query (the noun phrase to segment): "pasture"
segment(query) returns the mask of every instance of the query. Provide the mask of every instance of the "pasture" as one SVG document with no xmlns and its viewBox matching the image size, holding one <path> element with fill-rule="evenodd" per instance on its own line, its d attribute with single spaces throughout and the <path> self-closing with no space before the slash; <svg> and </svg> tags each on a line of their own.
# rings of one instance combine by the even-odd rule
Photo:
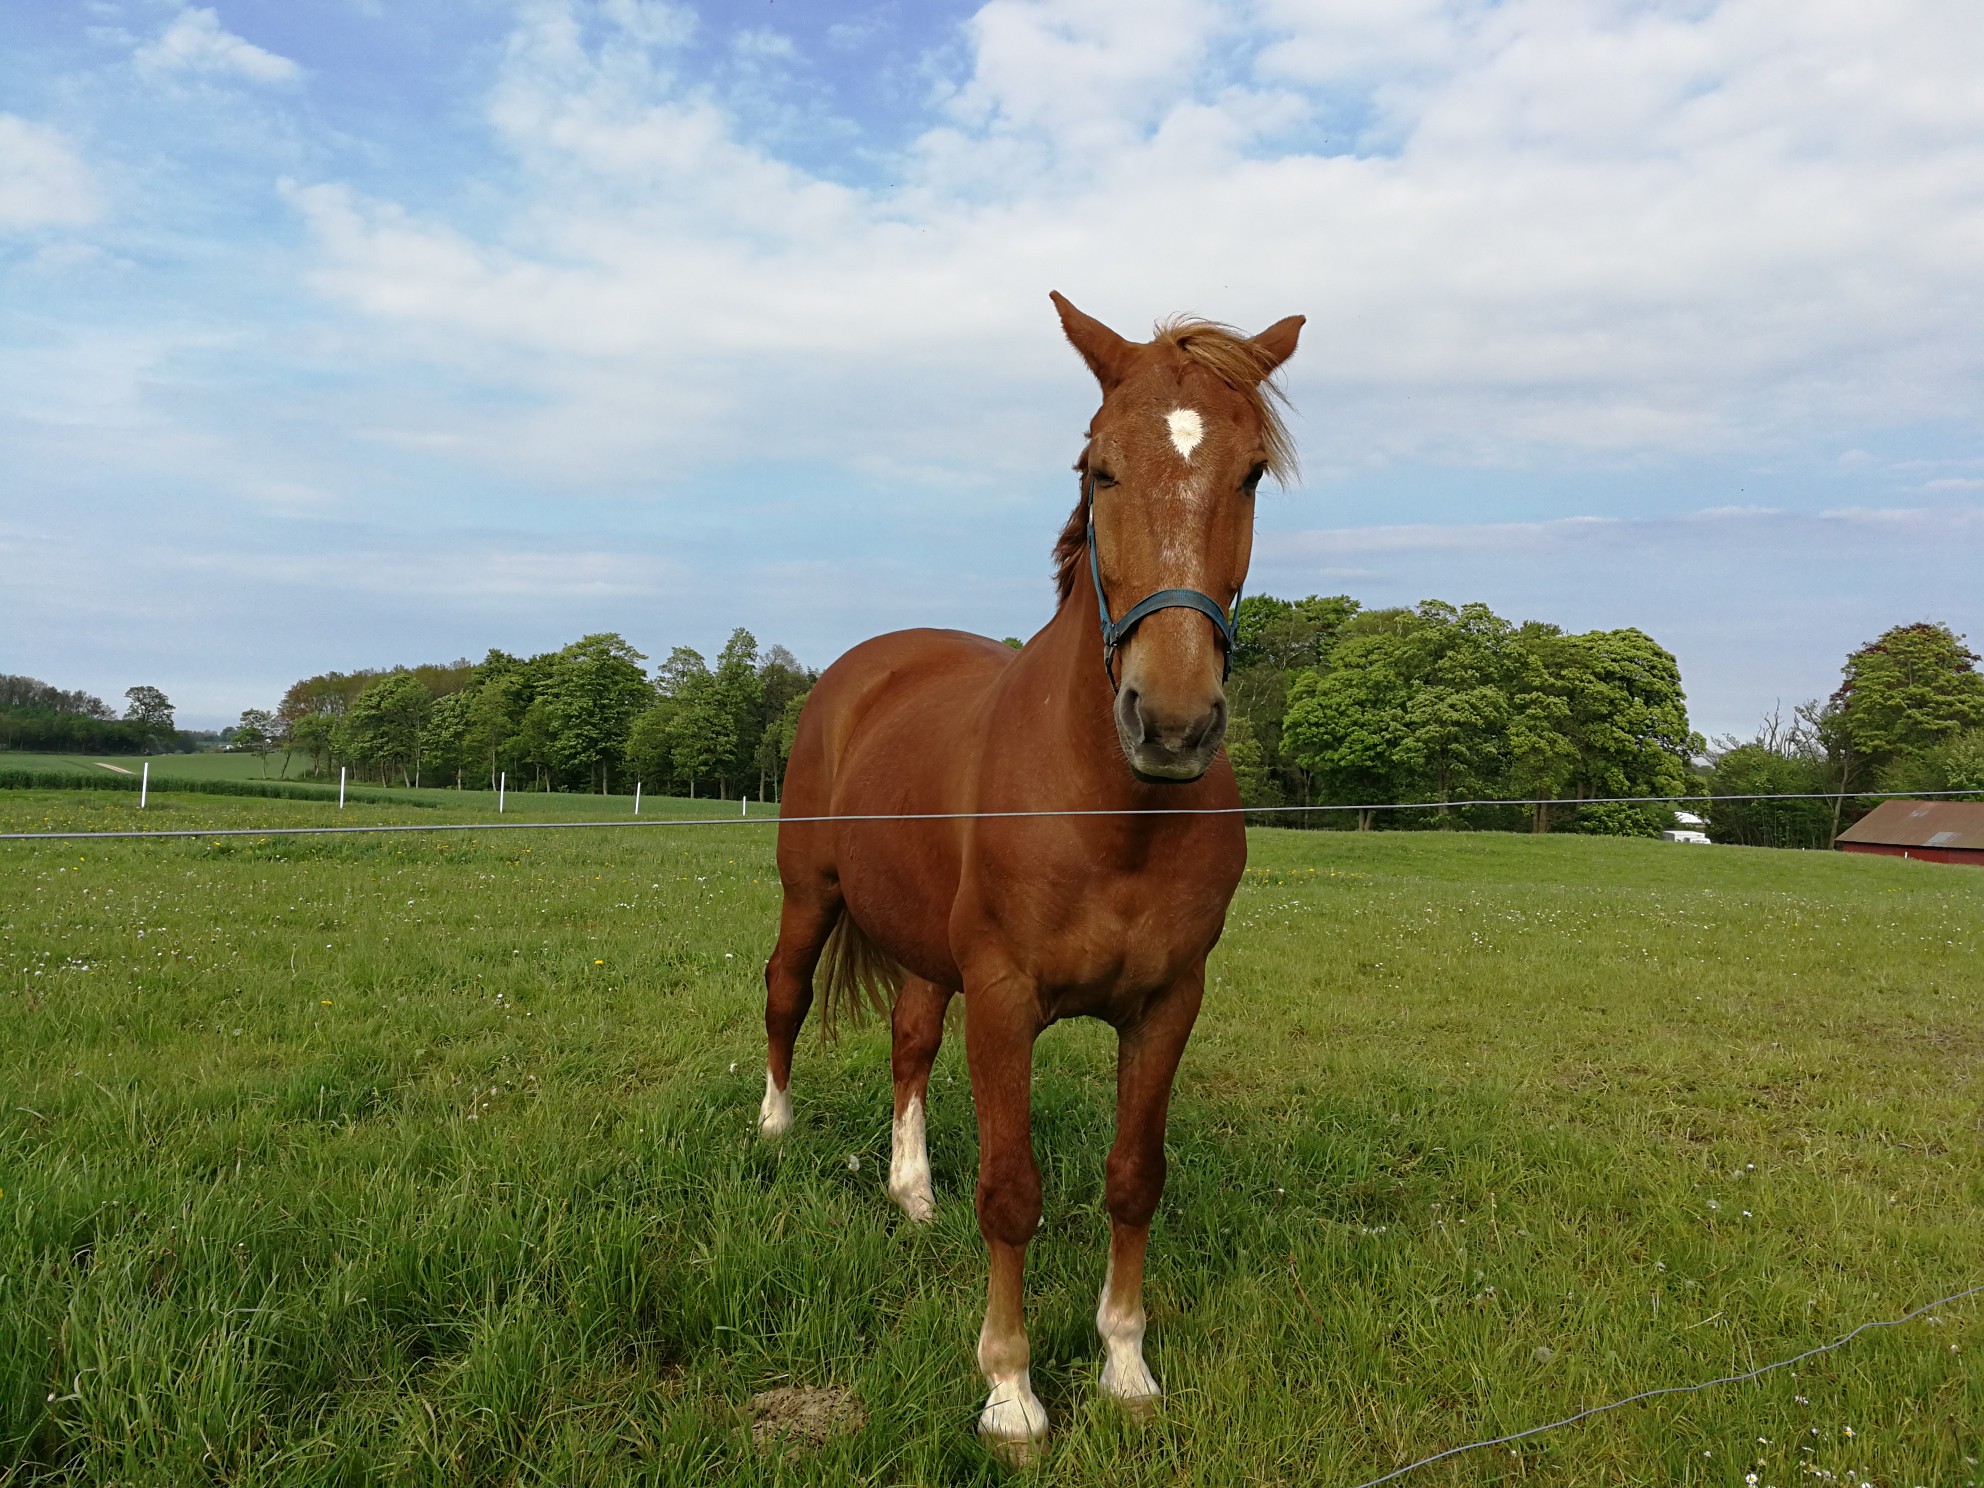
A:
<svg viewBox="0 0 1984 1488">
<path fill-rule="evenodd" d="M 0 1479 L 30 1483 L 992 1482 L 1008 1476 L 974 1442 L 983 1257 L 971 1208 L 975 1136 L 958 1037 L 939 1056 L 929 1114 L 940 1216 L 918 1230 L 883 1197 L 890 1092 L 882 1031 L 800 1042 L 792 1136 L 769 1149 L 751 1131 L 763 1082 L 760 970 L 776 919 L 771 827 L 0 845 Z M 1034 1476 L 1049 1483 L 1355 1484 L 1445 1447 L 1527 1427 L 1641 1390 L 1749 1369 L 1984 1279 L 1984 873 L 1891 860 L 1573 837 L 1258 831 L 1171 1114 L 1171 1181 L 1152 1236 L 1149 1358 L 1169 1401 L 1147 1425 L 1095 1402 L 1102 1168 L 1113 1116 L 1113 1044 L 1099 1025 L 1059 1025 L 1039 1045 L 1034 1124 L 1048 1195 L 1028 1281 L 1035 1379 L 1057 1432 Z M 1984 1297 L 1753 1382 L 1631 1406 L 1548 1435 L 1422 1468 L 1401 1483 L 1984 1483 Z M 472 820 L 487 803 L 409 809 L 161 794 L 143 818 L 121 793 L 0 792 L 0 829 Z M 753 1446 L 750 1398 L 789 1383 L 850 1391 L 865 1419 L 818 1448 Z"/>
</svg>

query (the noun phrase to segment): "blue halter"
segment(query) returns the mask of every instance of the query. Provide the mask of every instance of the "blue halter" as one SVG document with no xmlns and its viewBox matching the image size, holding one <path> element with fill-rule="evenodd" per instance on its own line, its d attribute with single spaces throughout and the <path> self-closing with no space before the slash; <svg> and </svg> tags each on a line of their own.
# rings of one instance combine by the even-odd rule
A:
<svg viewBox="0 0 1984 1488">
<path fill-rule="evenodd" d="M 1192 608 L 1206 615 L 1215 624 L 1223 643 L 1222 685 L 1230 675 L 1232 654 L 1237 641 L 1237 613 L 1241 595 L 1237 589 L 1231 616 L 1210 595 L 1194 589 L 1172 588 L 1157 591 L 1132 606 L 1120 620 L 1112 620 L 1099 571 L 1094 515 L 1095 476 L 1091 470 L 1087 474 L 1085 497 L 1087 510 L 1086 539 L 1090 569 L 1098 603 L 1106 671 L 1114 692 L 1119 686 L 1113 670 L 1116 654 L 1136 625 L 1149 615 L 1165 608 Z"/>
</svg>

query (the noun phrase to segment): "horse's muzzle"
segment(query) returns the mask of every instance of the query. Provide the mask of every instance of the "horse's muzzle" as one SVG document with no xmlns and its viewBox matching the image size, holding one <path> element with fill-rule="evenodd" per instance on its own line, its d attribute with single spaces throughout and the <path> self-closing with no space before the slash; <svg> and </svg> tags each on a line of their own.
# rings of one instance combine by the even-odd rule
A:
<svg viewBox="0 0 1984 1488">
<path fill-rule="evenodd" d="M 1228 710 L 1222 693 L 1217 692 L 1198 707 L 1184 710 L 1160 707 L 1132 685 L 1125 684 L 1116 696 L 1114 716 L 1121 747 L 1135 775 L 1152 782 L 1187 782 L 1199 779 L 1210 767 L 1224 739 Z"/>
</svg>

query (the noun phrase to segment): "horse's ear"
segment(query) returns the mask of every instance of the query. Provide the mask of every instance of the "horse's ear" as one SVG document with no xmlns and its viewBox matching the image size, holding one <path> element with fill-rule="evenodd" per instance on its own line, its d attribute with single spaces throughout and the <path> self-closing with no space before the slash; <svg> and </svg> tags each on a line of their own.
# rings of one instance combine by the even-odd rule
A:
<svg viewBox="0 0 1984 1488">
<path fill-rule="evenodd" d="M 1299 334 L 1307 318 L 1299 314 L 1282 319 L 1250 339 L 1270 360 L 1268 369 L 1270 373 L 1286 361 L 1296 350 Z"/>
<path fill-rule="evenodd" d="M 1082 312 L 1058 292 L 1050 292 L 1050 297 L 1058 311 L 1067 339 L 1080 354 L 1107 394 L 1128 375 L 1136 346 L 1100 322 Z"/>
</svg>

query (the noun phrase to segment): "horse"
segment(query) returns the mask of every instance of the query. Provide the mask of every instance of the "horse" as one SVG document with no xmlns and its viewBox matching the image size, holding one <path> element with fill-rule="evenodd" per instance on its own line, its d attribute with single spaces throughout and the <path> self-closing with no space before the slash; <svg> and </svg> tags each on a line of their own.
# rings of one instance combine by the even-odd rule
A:
<svg viewBox="0 0 1984 1488">
<path fill-rule="evenodd" d="M 1032 1048 L 1045 1027 L 1070 1016 L 1099 1018 L 1118 1030 L 1117 1134 L 1105 1168 L 1110 1250 L 1095 1323 L 1105 1352 L 1100 1391 L 1136 1412 L 1154 1409 L 1163 1394 L 1144 1358 L 1143 1278 L 1149 1230 L 1166 1178 L 1164 1139 L 1173 1078 L 1202 1002 L 1206 965 L 1245 867 L 1246 839 L 1234 775 L 1223 749 L 1234 622 L 1251 555 L 1256 487 L 1266 474 L 1285 482 L 1293 467 L 1274 374 L 1294 351 L 1304 317 L 1290 316 L 1251 338 L 1212 322 L 1175 316 L 1133 343 L 1052 293 L 1064 332 L 1103 394 L 1077 463 L 1078 501 L 1054 547 L 1057 610 L 1021 649 L 961 631 L 914 628 L 855 646 L 822 675 L 803 707 L 788 766 L 776 852 L 783 908 L 765 975 L 768 1060 L 758 1131 L 773 1141 L 790 1129 L 793 1049 L 824 964 L 823 1025 L 871 1009 L 891 1019 L 893 1100 L 887 1193 L 912 1221 L 929 1221 L 936 1205 L 924 1134 L 928 1084 L 953 996 L 964 995 L 964 1040 L 980 1145 L 975 1207 L 990 1272 L 977 1357 L 988 1391 L 977 1430 L 993 1449 L 1023 1458 L 1046 1439 L 1050 1422 L 1031 1384 L 1024 1312 L 1024 1259 L 1043 1207 L 1030 1121 Z"/>
</svg>

